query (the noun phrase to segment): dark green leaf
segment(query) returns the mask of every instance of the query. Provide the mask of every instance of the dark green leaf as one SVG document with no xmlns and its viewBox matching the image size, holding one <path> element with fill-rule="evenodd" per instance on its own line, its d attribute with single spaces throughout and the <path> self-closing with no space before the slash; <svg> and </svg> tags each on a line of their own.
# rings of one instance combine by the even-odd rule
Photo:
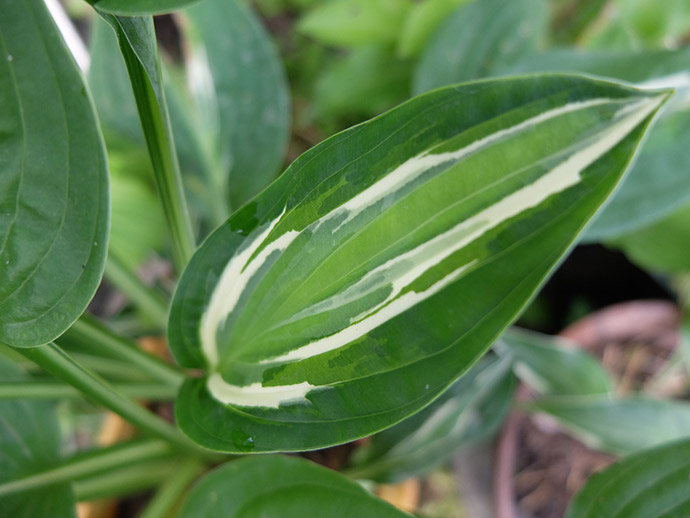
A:
<svg viewBox="0 0 690 518">
<path fill-rule="evenodd" d="M 0 340 L 14 346 L 26 347 L 45 343 L 59 336 L 85 309 L 101 280 L 107 248 L 109 218 L 108 175 L 103 142 L 90 98 L 80 73 L 43 3 L 32 0 L 3 1 L 0 25 Z"/>
<path fill-rule="evenodd" d="M 204 368 L 208 377 L 187 380 L 175 407 L 179 425 L 191 438 L 210 448 L 231 451 L 282 451 L 308 449 L 349 441 L 379 431 L 415 413 L 439 395 L 480 357 L 530 298 L 620 178 L 650 120 L 666 96 L 571 76 L 543 76 L 463 84 L 421 96 L 375 119 L 330 138 L 303 155 L 275 183 L 212 234 L 194 256 L 177 289 L 169 322 L 169 341 L 177 359 L 183 367 Z"/>
<path fill-rule="evenodd" d="M 471 369 L 428 407 L 402 422 L 373 436 L 357 453 L 360 458 L 349 472 L 351 476 L 385 482 L 395 482 L 424 474 L 447 460 L 459 450 L 491 436 L 503 422 L 511 403 L 516 381 L 511 372 L 511 357 L 500 359 L 483 359 Z"/>
<path fill-rule="evenodd" d="M 527 384 L 539 393 L 547 395 L 573 395 L 606 394 L 611 390 L 612 382 L 609 375 L 597 360 L 584 351 L 578 350 L 576 345 L 557 338 L 515 328 L 511 328 L 502 335 L 501 342 L 514 356 L 516 374 Z"/>
<path fill-rule="evenodd" d="M 193 488 L 182 508 L 182 518 L 295 518 L 315 517 L 346 518 L 358 517 L 401 518 L 410 516 L 368 493 L 365 489 L 355 482 L 336 472 L 299 458 L 273 455 L 267 456 L 250 457 L 227 463 L 208 474 Z"/>
<path fill-rule="evenodd" d="M 278 56 L 268 35 L 251 11 L 238 0 L 207 0 L 186 11 L 188 22 L 185 26 L 191 39 L 190 75 L 197 92 L 202 122 L 198 127 L 205 128 L 205 144 L 210 148 L 206 154 L 214 160 L 212 188 L 227 192 L 228 173 L 230 181 L 230 197 L 234 206 L 240 206 L 264 188 L 274 179 L 283 160 L 289 135 L 290 117 L 290 105 L 287 81 Z"/>
<path fill-rule="evenodd" d="M 680 401 L 651 399 L 640 397 L 621 399 L 612 399 L 607 396 L 591 396 L 587 397 L 557 397 L 540 400 L 530 405 L 534 409 L 548 414 L 555 418 L 566 428 L 591 447 L 615 454 L 624 455 L 667 442 L 690 436 L 690 404 Z"/>
<path fill-rule="evenodd" d="M 690 515 L 690 441 L 682 441 L 647 450 L 626 458 L 602 472 L 593 475 L 574 499 L 567 513 L 567 518 L 685 518 Z"/>
<path fill-rule="evenodd" d="M 413 89 L 414 93 L 421 93 L 437 87 L 490 76 L 495 68 L 514 61 L 523 55 L 533 52 L 543 38 L 546 30 L 547 12 L 544 0 L 476 0 L 457 11 L 445 21 L 423 52 L 414 74 Z"/>
<path fill-rule="evenodd" d="M 171 12 L 193 4 L 201 0 L 86 0 L 99 10 L 105 13 L 122 16 L 139 16 L 155 14 L 162 14 Z"/>
<path fill-rule="evenodd" d="M 60 443 L 60 432 L 54 406 L 50 403 L 42 401 L 12 400 L 2 400 L 0 404 L 0 484 L 5 483 L 54 465 L 59 461 Z M 0 495 L 0 517 L 25 518 L 72 517 L 76 516 L 74 495 L 70 484 L 60 483 L 39 489 Z M 26 379 L 24 372 L 0 355 L 0 376 L 1 380 Z"/>
</svg>

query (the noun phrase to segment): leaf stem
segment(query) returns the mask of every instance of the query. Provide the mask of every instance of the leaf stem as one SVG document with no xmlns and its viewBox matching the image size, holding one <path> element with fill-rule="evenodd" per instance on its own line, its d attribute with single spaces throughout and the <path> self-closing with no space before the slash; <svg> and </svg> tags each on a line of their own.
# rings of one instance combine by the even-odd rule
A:
<svg viewBox="0 0 690 518">
<path fill-rule="evenodd" d="M 174 426 L 122 394 L 100 377 L 79 364 L 55 344 L 51 343 L 43 346 L 18 350 L 24 355 L 32 360 L 44 369 L 76 388 L 86 395 L 140 428 L 144 431 L 168 441 L 186 451 L 195 455 L 207 456 L 211 454 L 195 445 L 179 432 Z"/>
<path fill-rule="evenodd" d="M 184 379 L 182 372 L 172 365 L 140 349 L 136 343 L 124 337 L 117 335 L 95 319 L 84 314 L 63 336 L 67 339 L 73 339 L 80 343 L 90 345 L 96 349 L 101 348 L 134 365 L 154 378 L 172 386 L 178 387 Z"/>
<path fill-rule="evenodd" d="M 167 103 L 162 85 L 162 76 L 152 17 L 130 18 L 104 15 L 105 19 L 113 26 L 117 35 L 121 50 L 128 72 L 154 173 L 155 180 L 173 245 L 173 256 L 178 273 L 182 271 L 194 252 L 196 246 L 183 189 L 180 170 L 172 133 Z"/>
<path fill-rule="evenodd" d="M 105 277 L 118 289 L 147 317 L 160 329 L 165 329 L 167 325 L 168 310 L 166 301 L 159 292 L 147 286 L 128 268 L 118 259 L 116 254 L 110 253 L 105 268 Z"/>
<path fill-rule="evenodd" d="M 185 490 L 196 478 L 202 471 L 204 467 L 198 459 L 194 458 L 188 458 L 181 462 L 177 469 L 165 482 L 141 514 L 139 518 L 156 518 L 164 516 L 173 516 L 172 510 L 179 501 Z"/>
<path fill-rule="evenodd" d="M 84 501 L 114 497 L 138 492 L 158 486 L 169 477 L 179 465 L 179 460 L 171 458 L 163 458 L 129 465 L 113 469 L 107 472 L 96 474 L 87 478 L 73 481 L 75 495 L 78 501 Z"/>
<path fill-rule="evenodd" d="M 51 381 L 34 381 L 18 380 L 16 381 L 0 381 L 0 400 L 13 399 L 57 399 L 81 397 L 81 393 L 76 388 L 63 383 Z M 166 385 L 156 384 L 142 384 L 126 383 L 126 384 L 113 384 L 113 388 L 127 397 L 146 400 L 174 400 L 177 392 L 177 388 Z"/>
<path fill-rule="evenodd" d="M 143 461 L 160 458 L 174 453 L 174 449 L 170 443 L 157 439 L 138 439 L 129 442 L 85 453 L 79 453 L 52 468 L 0 484 L 0 496 L 38 488 L 91 476 L 109 470 Z"/>
</svg>

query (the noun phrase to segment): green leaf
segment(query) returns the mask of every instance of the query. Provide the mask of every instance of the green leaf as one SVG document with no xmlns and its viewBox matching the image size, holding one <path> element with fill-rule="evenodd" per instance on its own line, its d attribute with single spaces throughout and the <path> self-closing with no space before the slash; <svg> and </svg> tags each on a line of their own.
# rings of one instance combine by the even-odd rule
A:
<svg viewBox="0 0 690 518">
<path fill-rule="evenodd" d="M 494 68 L 506 63 L 510 63 L 525 54 L 533 52 L 544 37 L 547 23 L 547 10 L 544 0 L 513 0 L 509 2 L 502 0 L 476 0 L 457 11 L 445 21 L 426 47 L 420 59 L 414 74 L 413 89 L 414 93 L 421 93 L 441 86 L 490 76 Z"/>
<path fill-rule="evenodd" d="M 690 203 L 661 220 L 627 234 L 612 239 L 608 244 L 623 251 L 628 258 L 641 267 L 656 272 L 674 275 L 690 272 L 690 255 L 687 244 L 690 239 Z"/>
<path fill-rule="evenodd" d="M 200 480 L 187 497 L 181 512 L 182 518 L 294 518 L 310 517 L 349 518 L 353 517 L 402 518 L 411 516 L 368 493 L 362 486 L 338 473 L 300 458 L 274 455 L 270 456 L 248 457 L 227 463 L 211 472 Z"/>
<path fill-rule="evenodd" d="M 590 477 L 583 489 L 576 495 L 566 514 L 567 518 L 683 518 L 690 515 L 690 480 L 688 476 L 690 472 L 690 441 L 683 441 L 662 446 L 627 457 L 605 470 Z"/>
<path fill-rule="evenodd" d="M 102 12 L 120 16 L 139 16 L 157 14 L 163 14 L 171 12 L 199 2 L 201 0 L 86 0 Z"/>
<path fill-rule="evenodd" d="M 79 71 L 43 3 L 30 0 L 19 0 L 15 2 L 4 2 L 0 20 L 0 341 L 19 347 L 40 345 L 58 337 L 82 313 L 93 296 L 102 276 L 107 248 L 109 219 L 108 176 L 104 145 L 91 100 Z"/>
<path fill-rule="evenodd" d="M 185 271 L 174 298 L 169 323 L 169 342 L 181 366 L 206 369 L 207 378 L 189 379 L 181 389 L 176 409 L 178 423 L 191 438 L 210 448 L 229 451 L 284 451 L 309 449 L 348 441 L 379 431 L 415 413 L 438 396 L 486 351 L 497 336 L 517 315 L 621 177 L 650 119 L 667 96 L 571 76 L 545 76 L 473 83 L 435 91 L 412 100 L 379 117 L 330 138 L 301 156 L 276 182 L 207 238 Z"/>
<path fill-rule="evenodd" d="M 503 422 L 511 403 L 515 387 L 515 379 L 511 372 L 511 357 L 500 359 L 483 359 L 471 369 L 428 407 L 402 422 L 371 437 L 370 441 L 356 452 L 359 458 L 348 472 L 350 476 L 369 479 L 387 483 L 400 481 L 410 477 L 422 475 L 446 461 L 460 449 L 470 446 L 491 436 Z"/>
<path fill-rule="evenodd" d="M 185 26 L 191 41 L 190 72 L 192 81 L 196 86 L 202 120 L 201 128 L 207 128 L 205 141 L 210 144 L 209 155 L 216 159 L 214 185 L 227 191 L 228 173 L 230 181 L 230 195 L 233 206 L 240 206 L 264 188 L 275 178 L 283 160 L 289 135 L 290 117 L 290 102 L 287 81 L 278 55 L 267 33 L 253 13 L 238 0 L 207 0 L 185 11 L 189 22 Z"/>
<path fill-rule="evenodd" d="M 585 397 L 557 397 L 539 400 L 530 404 L 531 408 L 546 413 L 555 418 L 567 429 L 590 447 L 615 454 L 624 455 L 667 442 L 690 436 L 690 405 L 686 402 L 635 397 L 623 399 L 612 399 L 607 396 L 587 396 Z"/>
<path fill-rule="evenodd" d="M 687 106 L 688 88 L 690 80 L 687 69 L 690 58 L 690 47 L 674 51 L 663 50 L 638 52 L 586 52 L 571 50 L 557 50 L 528 56 L 514 64 L 500 69 L 497 73 L 507 74 L 543 72 L 566 72 L 590 74 L 650 85 L 685 86 L 672 99 L 647 139 L 635 164 L 615 195 L 593 222 L 585 234 L 584 241 L 599 241 L 616 237 L 664 217 L 690 200 L 690 186 L 686 172 L 690 167 L 690 155 L 686 152 L 690 145 L 690 111 Z"/>
<path fill-rule="evenodd" d="M 122 172 L 148 182 L 152 176 L 150 160 L 147 153 L 145 140 L 126 66 L 115 34 L 109 24 L 100 17 L 95 17 L 91 26 L 90 54 L 91 60 L 88 77 L 108 148 L 112 177 Z M 223 213 L 227 211 L 227 199 L 222 199 L 222 208 L 217 207 L 218 202 L 212 187 L 212 173 L 202 147 L 201 136 L 203 132 L 193 115 L 195 111 L 194 103 L 187 99 L 183 90 L 177 86 L 166 66 L 162 65 L 163 81 L 175 146 L 183 176 L 185 190 L 192 209 L 203 217 L 211 219 L 214 212 Z M 126 155 L 126 163 L 122 163 L 122 157 Z M 118 209 L 114 204 L 113 211 Z"/>
<path fill-rule="evenodd" d="M 99 12 L 115 31 L 130 79 L 143 132 L 147 145 L 156 183 L 173 246 L 173 256 L 176 266 L 180 271 L 186 265 L 196 246 L 183 192 L 178 160 L 174 144 L 164 88 L 152 17 L 131 17 L 115 16 Z"/>
<path fill-rule="evenodd" d="M 324 2 L 312 9 L 298 23 L 298 31 L 322 43 L 351 48 L 364 45 L 379 44 L 387 44 L 391 45 L 396 41 L 407 12 L 411 6 L 411 0 L 333 0 L 328 2 Z"/>
<path fill-rule="evenodd" d="M 342 59 L 334 62 L 321 76 L 316 86 L 314 98 L 314 108 L 319 119 L 360 117 L 365 118 L 377 115 L 403 101 L 409 97 L 411 74 L 411 67 L 409 63 L 395 59 L 391 51 L 377 46 L 371 46 L 355 49 Z"/>
<path fill-rule="evenodd" d="M 514 357 L 516 374 L 527 384 L 539 393 L 547 395 L 577 395 L 606 394 L 610 392 L 612 385 L 610 376 L 596 359 L 565 340 L 515 328 L 511 328 L 502 335 L 500 343 L 507 348 Z"/>
<path fill-rule="evenodd" d="M 434 34 L 437 27 L 455 10 L 470 0 L 426 0 L 422 2 L 414 3 L 409 10 L 400 31 L 398 38 L 397 52 L 400 57 L 404 58 L 417 56 L 422 51 L 430 37 Z"/>
<path fill-rule="evenodd" d="M 1 400 L 0 405 L 0 485 L 56 464 L 60 457 L 60 432 L 54 405 L 45 401 L 12 400 Z M 13 518 L 76 517 L 74 495 L 70 483 L 59 483 L 39 489 L 0 495 L 0 515 Z M 14 364 L 0 355 L 0 379 L 5 380 L 24 380 L 28 377 Z"/>
</svg>

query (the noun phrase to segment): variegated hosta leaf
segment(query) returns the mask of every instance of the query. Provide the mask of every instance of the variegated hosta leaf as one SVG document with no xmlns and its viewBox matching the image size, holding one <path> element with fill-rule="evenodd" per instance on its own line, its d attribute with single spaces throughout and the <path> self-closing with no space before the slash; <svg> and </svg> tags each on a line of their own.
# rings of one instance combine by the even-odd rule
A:
<svg viewBox="0 0 690 518">
<path fill-rule="evenodd" d="M 373 120 L 336 135 L 303 155 L 270 187 L 211 235 L 197 252 L 178 286 L 171 313 L 169 339 L 177 360 L 185 367 L 205 369 L 206 377 L 188 380 L 181 389 L 176 411 L 179 425 L 191 438 L 208 447 L 228 451 L 302 450 L 348 441 L 388 427 L 424 407 L 474 363 L 518 313 L 619 180 L 651 118 L 667 96 L 573 76 L 538 76 L 471 83 L 425 94 Z"/>
</svg>

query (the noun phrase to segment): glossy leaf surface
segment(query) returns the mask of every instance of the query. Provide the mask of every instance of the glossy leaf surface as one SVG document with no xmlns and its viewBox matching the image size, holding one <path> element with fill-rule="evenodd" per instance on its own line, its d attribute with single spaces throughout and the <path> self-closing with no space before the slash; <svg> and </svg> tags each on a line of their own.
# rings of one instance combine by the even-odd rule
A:
<svg viewBox="0 0 690 518">
<path fill-rule="evenodd" d="M 168 13 L 185 7 L 200 1 L 201 0 L 87 0 L 99 10 L 105 13 L 122 16 L 139 16 Z"/>
<path fill-rule="evenodd" d="M 577 349 L 576 345 L 557 338 L 512 328 L 502 334 L 500 342 L 514 356 L 515 370 L 522 381 L 541 394 L 550 395 L 573 395 L 606 394 L 610 392 L 612 385 L 610 376 L 598 361 L 586 352 Z"/>
<path fill-rule="evenodd" d="M 191 82 L 195 86 L 201 118 L 200 129 L 208 134 L 205 140 L 211 143 L 208 155 L 217 160 L 215 185 L 226 185 L 229 174 L 229 193 L 233 206 L 238 207 L 265 187 L 276 177 L 283 160 L 289 134 L 290 118 L 290 103 L 287 81 L 276 50 L 260 22 L 240 0 L 206 0 L 184 12 L 187 17 L 186 31 L 191 40 L 190 73 Z"/>
<path fill-rule="evenodd" d="M 491 76 L 491 71 L 502 64 L 511 63 L 523 55 L 534 51 L 545 34 L 547 19 L 547 12 L 544 0 L 514 0 L 507 2 L 500 0 L 475 0 L 452 14 L 442 25 L 426 47 L 416 68 L 413 84 L 413 92 L 419 93 L 450 84 Z"/>
<path fill-rule="evenodd" d="M 60 439 L 60 432 L 54 405 L 45 401 L 13 400 L 0 401 L 0 485 L 55 465 L 59 461 Z M 70 483 L 61 483 L 46 487 L 0 496 L 0 516 L 19 518 L 31 518 L 55 516 L 68 518 L 76 516 L 74 495 Z M 27 377 L 22 370 L 4 357 L 0 355 L 0 376 L 3 381 L 26 380 Z"/>
<path fill-rule="evenodd" d="M 583 489 L 576 495 L 566 515 L 569 518 L 684 518 L 690 515 L 690 445 L 690 441 L 683 441 L 644 451 L 626 458 L 605 470 L 590 477 Z"/>
<path fill-rule="evenodd" d="M 501 359 L 482 359 L 429 406 L 399 424 L 372 436 L 369 441 L 355 451 L 360 458 L 348 473 L 354 477 L 374 480 L 387 483 L 401 481 L 413 476 L 420 476 L 446 461 L 458 451 L 490 437 L 502 424 L 511 404 L 516 383 L 511 371 L 512 359 L 508 356 Z"/>
<path fill-rule="evenodd" d="M 607 396 L 589 396 L 591 397 L 553 398 L 539 400 L 530 406 L 555 418 L 566 428 L 591 447 L 615 454 L 624 455 L 667 442 L 690 436 L 690 404 L 680 401 L 651 399 L 642 397 L 636 397 L 624 399 L 612 399 Z"/>
<path fill-rule="evenodd" d="M 181 514 L 182 518 L 287 518 L 318 517 L 349 518 L 359 516 L 368 516 L 380 518 L 402 518 L 411 516 L 372 495 L 357 483 L 336 472 L 302 459 L 275 455 L 245 458 L 225 464 L 205 476 L 192 490 L 184 504 Z"/>
<path fill-rule="evenodd" d="M 109 218 L 108 177 L 104 146 L 91 101 L 80 73 L 43 3 L 30 0 L 3 2 L 0 20 L 0 177 L 0 340 L 14 346 L 33 346 L 45 343 L 59 336 L 84 310 L 94 294 L 102 275 L 107 247 Z"/>
<path fill-rule="evenodd" d="M 581 73 L 613 78 L 646 85 L 676 87 L 678 91 L 651 132 L 629 174 L 615 195 L 593 222 L 585 234 L 584 241 L 598 241 L 613 238 L 649 224 L 669 214 L 690 200 L 690 184 L 687 180 L 687 172 L 690 168 L 690 155 L 686 152 L 690 145 L 690 111 L 688 101 L 690 89 L 690 76 L 687 71 L 690 60 L 690 47 L 677 50 L 650 50 L 642 52 L 586 52 L 570 50 L 558 50 L 526 56 L 522 60 L 497 70 L 496 74 L 516 74 L 542 72 L 560 72 Z"/>
<path fill-rule="evenodd" d="M 210 236 L 195 255 L 178 286 L 170 316 L 169 342 L 181 366 L 206 369 L 206 379 L 189 379 L 182 387 L 176 408 L 178 424 L 191 438 L 210 448 L 231 451 L 282 451 L 308 449 L 353 440 L 390 426 L 426 406 L 479 358 L 522 308 L 620 178 L 652 116 L 667 96 L 574 77 L 547 76 L 473 83 L 432 92 L 325 141 L 300 157 L 275 183 Z"/>
</svg>

